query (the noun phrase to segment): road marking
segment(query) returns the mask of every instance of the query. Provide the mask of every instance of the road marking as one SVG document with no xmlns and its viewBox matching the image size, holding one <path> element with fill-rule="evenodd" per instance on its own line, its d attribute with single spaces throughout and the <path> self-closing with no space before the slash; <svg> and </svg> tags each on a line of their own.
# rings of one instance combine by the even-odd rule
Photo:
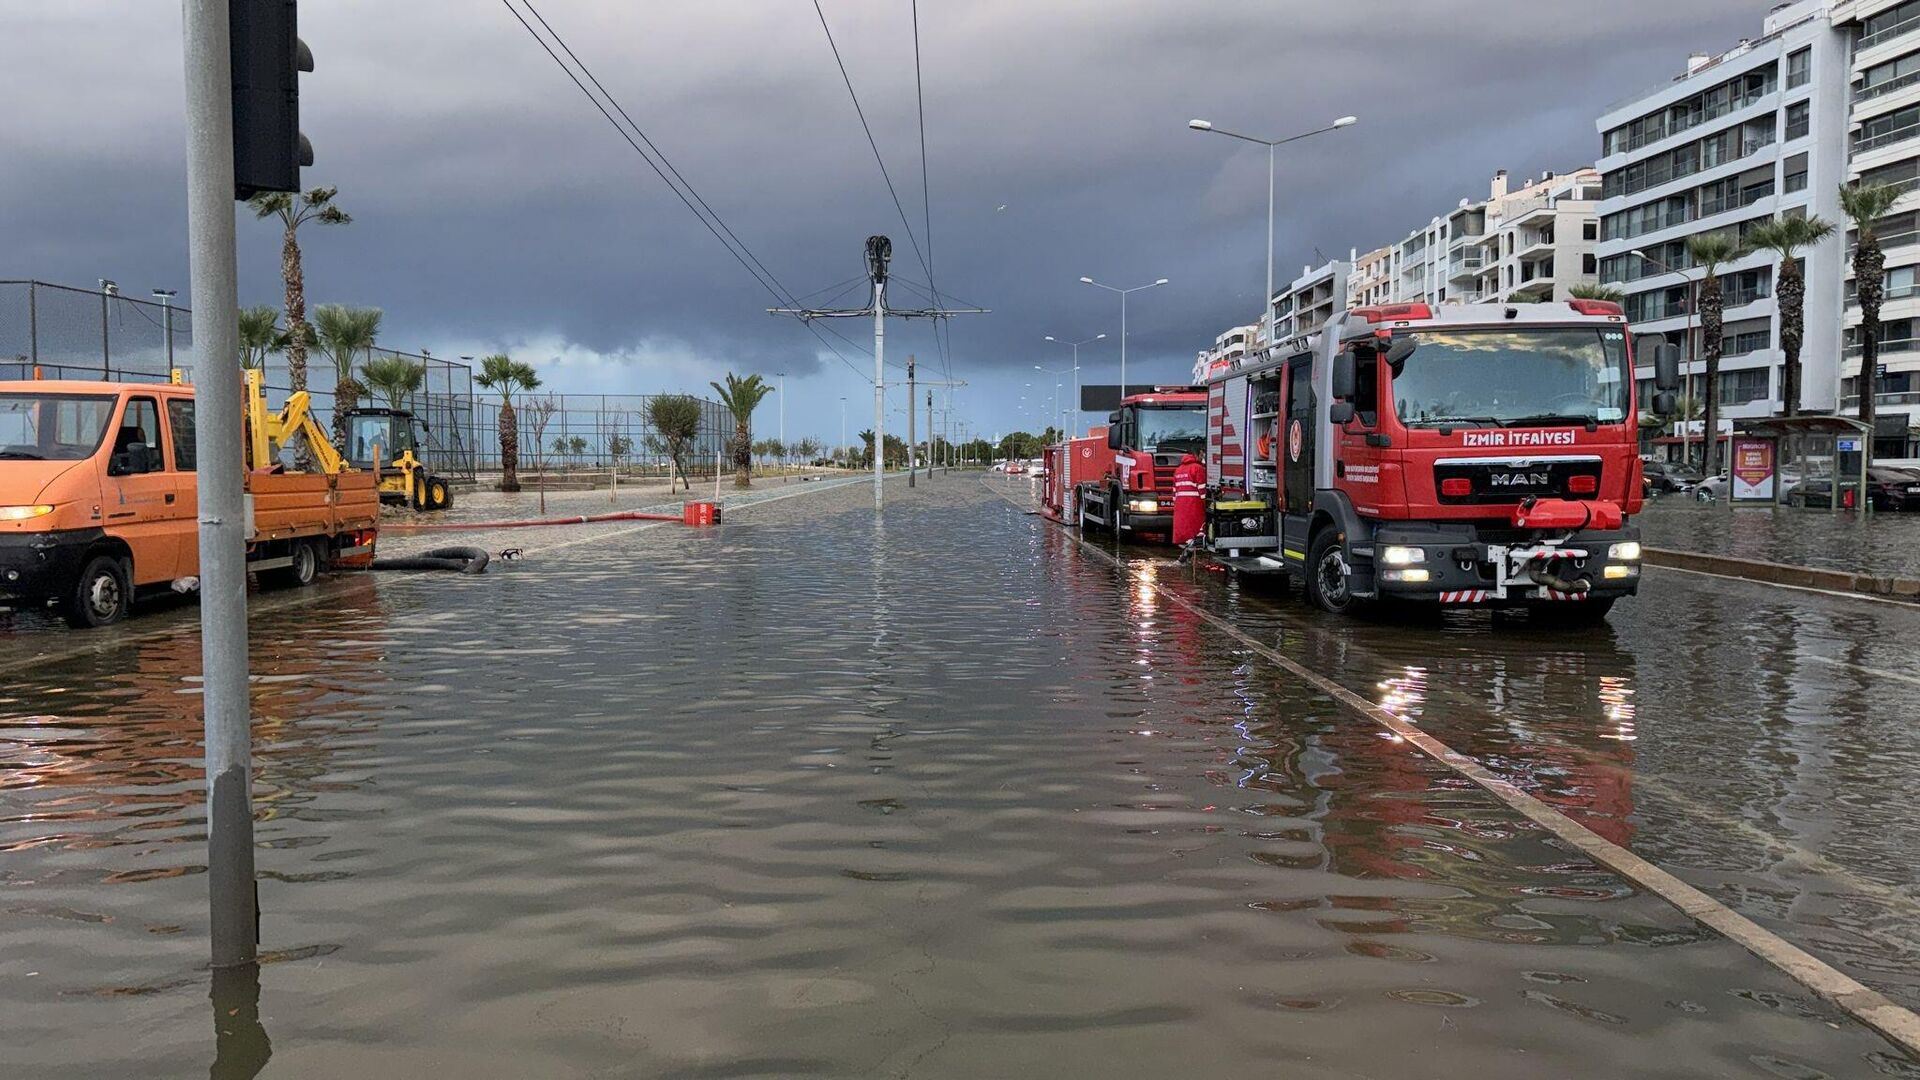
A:
<svg viewBox="0 0 1920 1080">
<path fill-rule="evenodd" d="M 1818 655 L 1809 655 L 1799 658 L 1821 664 L 1853 669 L 1880 678 L 1920 684 L 1920 676 L 1900 673 Z"/>
<path fill-rule="evenodd" d="M 1153 593 L 1218 629 L 1303 682 L 1362 715 L 1464 777 L 1588 857 L 1665 900 L 1696 921 L 1736 943 L 1911 1053 L 1920 1054 L 1920 1016 L 1806 952 L 1633 852 L 1612 843 L 1404 719 L 1266 645 L 1223 618 L 1204 609 L 1155 581 L 1145 583 Z M 1096 555 L 1124 574 L 1127 568 L 1116 556 L 1072 533 L 1079 550 Z"/>
<path fill-rule="evenodd" d="M 1723 581 L 1733 581 L 1760 587 L 1793 590 L 1831 597 L 1892 605 L 1913 610 L 1916 606 L 1913 601 L 1890 598 L 1856 591 L 1823 589 L 1816 587 L 1765 581 L 1695 569 L 1651 563 L 1645 563 L 1644 569 L 1701 576 Z"/>
</svg>

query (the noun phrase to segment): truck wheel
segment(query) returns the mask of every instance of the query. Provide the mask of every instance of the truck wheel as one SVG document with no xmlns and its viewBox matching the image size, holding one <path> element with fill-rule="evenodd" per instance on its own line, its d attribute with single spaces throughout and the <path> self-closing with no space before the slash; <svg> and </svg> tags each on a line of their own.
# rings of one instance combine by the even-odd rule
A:
<svg viewBox="0 0 1920 1080">
<path fill-rule="evenodd" d="M 317 579 L 320 567 L 321 553 L 318 543 L 310 540 L 295 541 L 289 555 L 291 562 L 289 566 L 266 572 L 262 576 L 264 584 L 276 588 L 298 588 L 312 585 Z"/>
<path fill-rule="evenodd" d="M 1325 528 L 1315 536 L 1310 545 L 1305 575 L 1305 587 L 1309 600 L 1323 611 L 1338 615 L 1357 614 L 1365 605 L 1352 594 L 1347 555 L 1333 528 Z"/>
<path fill-rule="evenodd" d="M 62 604 L 61 613 L 70 626 L 77 629 L 92 629 L 120 621 L 128 613 L 131 596 L 130 575 L 121 560 L 112 556 L 100 555 L 89 561 L 76 581 L 72 591 Z"/>
<path fill-rule="evenodd" d="M 444 478 L 432 477 L 427 480 L 427 510 L 438 511 L 449 509 L 451 503 L 451 493 L 449 485 Z"/>
</svg>

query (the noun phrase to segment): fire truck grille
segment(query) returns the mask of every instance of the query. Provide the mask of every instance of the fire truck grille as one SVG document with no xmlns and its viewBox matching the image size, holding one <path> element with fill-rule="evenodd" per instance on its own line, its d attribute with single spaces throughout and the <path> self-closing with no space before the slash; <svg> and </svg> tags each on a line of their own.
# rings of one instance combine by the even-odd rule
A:
<svg viewBox="0 0 1920 1080">
<path fill-rule="evenodd" d="M 1596 497 L 1601 470 L 1600 461 L 1581 459 L 1549 459 L 1436 464 L 1435 469 L 1435 488 L 1442 504 L 1457 505 L 1515 503 L 1527 497 L 1545 497 L 1591 499 Z"/>
</svg>

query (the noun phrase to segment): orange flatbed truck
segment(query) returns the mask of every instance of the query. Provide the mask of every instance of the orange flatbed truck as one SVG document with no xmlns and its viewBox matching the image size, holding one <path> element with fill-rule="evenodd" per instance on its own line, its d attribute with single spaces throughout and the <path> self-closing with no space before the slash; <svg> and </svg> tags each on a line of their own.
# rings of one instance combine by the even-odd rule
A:
<svg viewBox="0 0 1920 1080">
<path fill-rule="evenodd" d="M 195 591 L 199 572 L 193 388 L 187 385 L 35 380 L 0 383 L 0 608 L 55 608 L 73 626 L 84 629 L 119 621 L 140 595 Z M 295 394 L 281 413 L 265 412 L 257 373 L 249 373 L 246 489 L 249 524 L 248 563 L 263 585 L 305 586 L 326 568 L 372 561 L 380 505 L 373 473 L 345 469 L 306 409 L 306 394 Z M 276 441 L 302 434 L 321 472 L 286 472 Z"/>
</svg>

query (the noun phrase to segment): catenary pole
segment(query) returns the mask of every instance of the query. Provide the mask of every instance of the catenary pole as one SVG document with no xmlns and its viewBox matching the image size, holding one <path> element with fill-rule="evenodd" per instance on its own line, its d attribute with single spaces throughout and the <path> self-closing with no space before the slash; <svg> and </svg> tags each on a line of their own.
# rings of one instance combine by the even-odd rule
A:
<svg viewBox="0 0 1920 1080">
<path fill-rule="evenodd" d="M 926 429 L 929 439 L 928 476 L 929 482 L 933 473 L 935 440 L 933 417 L 933 391 L 931 387 L 927 392 L 927 418 Z"/>
<path fill-rule="evenodd" d="M 883 482 L 885 389 L 884 385 L 885 281 L 882 277 L 874 283 L 875 292 L 873 310 L 875 343 L 873 473 L 873 496 L 876 511 L 882 510 L 883 502 L 882 486 Z"/>
<path fill-rule="evenodd" d="M 192 299 L 198 313 L 193 340 L 197 372 L 195 444 L 198 467 L 198 527 L 205 767 L 208 792 L 207 827 L 211 965 L 217 969 L 251 963 L 256 957 L 258 925 L 250 787 L 251 759 L 248 689 L 246 545 L 235 237 L 235 197 L 228 0 L 183 0 L 187 131 L 187 183 Z"/>
<path fill-rule="evenodd" d="M 914 355 L 909 354 L 907 361 L 907 375 L 908 391 L 906 404 L 907 421 L 906 443 L 908 467 L 908 486 L 913 489 L 916 485 L 916 470 L 914 450 L 916 434 L 915 430 L 916 376 L 916 361 Z"/>
</svg>

